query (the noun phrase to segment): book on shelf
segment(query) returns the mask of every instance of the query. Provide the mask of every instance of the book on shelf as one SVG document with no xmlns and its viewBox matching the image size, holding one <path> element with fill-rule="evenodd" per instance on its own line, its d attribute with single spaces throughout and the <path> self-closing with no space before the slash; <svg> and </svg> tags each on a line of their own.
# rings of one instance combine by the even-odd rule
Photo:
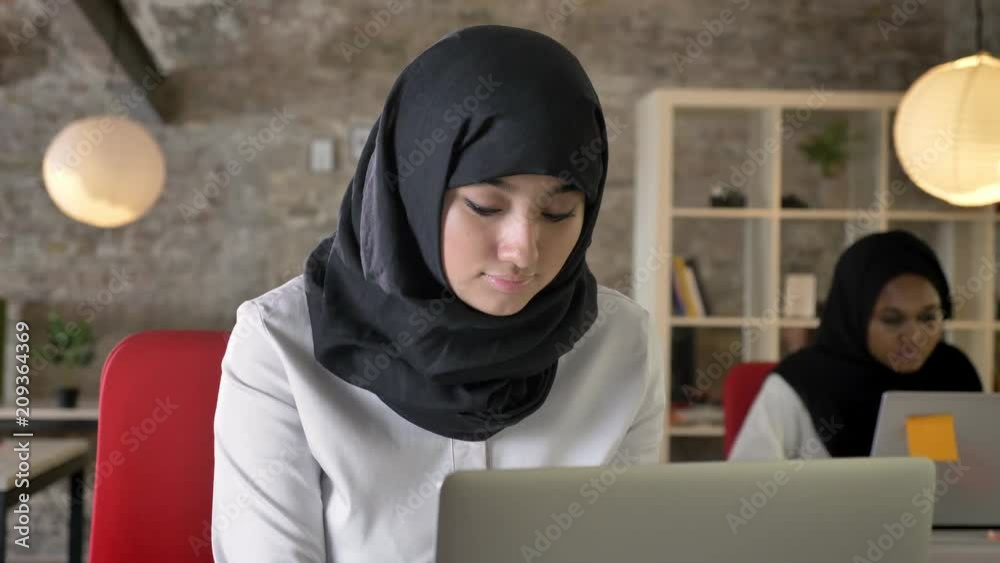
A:
<svg viewBox="0 0 1000 563">
<path fill-rule="evenodd" d="M 683 303 L 679 291 L 678 285 L 676 281 L 676 276 L 672 276 L 672 303 L 673 305 L 672 310 L 674 316 L 684 316 L 685 312 Z"/>
<path fill-rule="evenodd" d="M 687 259 L 674 255 L 672 263 L 673 268 L 672 275 L 672 298 L 675 316 L 684 317 L 707 317 L 710 313 L 709 308 L 705 299 L 704 287 L 701 280 L 695 259 Z"/>
<path fill-rule="evenodd" d="M 697 262 L 694 258 L 690 258 L 685 261 L 688 268 L 692 272 L 694 289 L 699 307 L 703 314 L 703 316 L 707 316 L 711 314 L 711 307 L 704 286 L 702 282 L 703 278 L 698 267 Z"/>
</svg>

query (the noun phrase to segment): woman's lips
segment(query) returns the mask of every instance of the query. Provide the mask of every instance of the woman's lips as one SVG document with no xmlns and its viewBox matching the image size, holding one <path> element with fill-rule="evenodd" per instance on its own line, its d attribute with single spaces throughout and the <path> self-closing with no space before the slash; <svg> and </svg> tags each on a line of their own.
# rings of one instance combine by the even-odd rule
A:
<svg viewBox="0 0 1000 563">
<path fill-rule="evenodd" d="M 523 278 L 503 276 L 496 276 L 488 274 L 484 274 L 487 280 L 495 289 L 507 293 L 515 293 L 523 289 L 529 284 L 532 279 L 531 277 Z"/>
</svg>

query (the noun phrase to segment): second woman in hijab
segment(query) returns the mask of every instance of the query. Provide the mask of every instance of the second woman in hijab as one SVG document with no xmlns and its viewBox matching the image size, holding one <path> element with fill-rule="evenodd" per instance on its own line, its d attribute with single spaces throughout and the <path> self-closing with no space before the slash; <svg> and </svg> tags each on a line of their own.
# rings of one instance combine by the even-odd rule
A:
<svg viewBox="0 0 1000 563">
<path fill-rule="evenodd" d="M 933 391 L 982 391 L 982 383 L 975 369 L 963 352 L 942 340 L 944 322 L 953 312 L 947 280 L 933 251 L 924 242 L 904 230 L 867 235 L 850 246 L 838 260 L 814 345 L 786 357 L 765 381 L 741 428 L 728 458 L 733 460 L 869 456 L 882 395 L 889 390 Z"/>
</svg>

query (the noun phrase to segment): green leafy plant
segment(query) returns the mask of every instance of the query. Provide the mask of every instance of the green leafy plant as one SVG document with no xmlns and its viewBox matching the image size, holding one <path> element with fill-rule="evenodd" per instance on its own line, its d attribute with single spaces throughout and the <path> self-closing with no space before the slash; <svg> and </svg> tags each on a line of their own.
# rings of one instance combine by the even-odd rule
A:
<svg viewBox="0 0 1000 563">
<path fill-rule="evenodd" d="M 849 127 L 847 119 L 840 119 L 830 124 L 820 133 L 812 136 L 799 144 L 799 148 L 809 161 L 819 164 L 823 176 L 829 178 L 839 175 L 843 170 L 846 164 L 848 154 L 849 132 Z"/>
<path fill-rule="evenodd" d="M 77 376 L 77 368 L 82 368 L 91 364 L 95 356 L 95 341 L 91 325 L 86 321 L 67 323 L 57 311 L 50 311 L 48 318 L 48 342 L 42 349 L 41 355 L 47 361 L 54 365 L 60 365 L 70 368 L 64 371 L 63 387 L 77 387 L 79 383 Z"/>
</svg>

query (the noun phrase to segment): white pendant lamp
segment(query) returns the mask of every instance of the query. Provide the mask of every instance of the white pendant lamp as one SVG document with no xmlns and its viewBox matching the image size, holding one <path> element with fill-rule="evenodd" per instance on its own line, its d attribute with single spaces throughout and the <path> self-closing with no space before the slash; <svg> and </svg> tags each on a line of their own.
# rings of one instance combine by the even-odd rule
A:
<svg viewBox="0 0 1000 563">
<path fill-rule="evenodd" d="M 977 21 L 978 53 L 934 67 L 917 79 L 903 97 L 897 110 L 893 131 L 895 150 L 905 173 L 920 188 L 933 196 L 957 206 L 982 206 L 1000 201 L 1000 61 L 982 49 L 982 15 L 981 6 L 977 0 Z"/>
<path fill-rule="evenodd" d="M 99 228 L 114 228 L 134 222 L 145 214 L 159 198 L 163 190 L 166 170 L 164 154 L 155 140 L 141 124 L 127 118 L 127 114 L 90 117 L 72 122 L 56 135 L 46 150 L 42 165 L 42 175 L 46 190 L 57 207 L 70 218 Z M 115 69 L 123 18 L 127 17 L 123 8 L 117 5 L 115 34 L 111 46 L 111 59 L 106 90 L 110 91 Z"/>
<path fill-rule="evenodd" d="M 140 124 L 116 115 L 81 119 L 70 124 L 55 137 L 46 151 L 43 162 L 43 178 L 47 191 L 57 207 L 68 216 L 83 223 L 103 228 L 113 228 L 133 222 L 145 214 L 161 196 L 165 180 L 165 160 L 162 151 L 151 135 Z"/>
</svg>

